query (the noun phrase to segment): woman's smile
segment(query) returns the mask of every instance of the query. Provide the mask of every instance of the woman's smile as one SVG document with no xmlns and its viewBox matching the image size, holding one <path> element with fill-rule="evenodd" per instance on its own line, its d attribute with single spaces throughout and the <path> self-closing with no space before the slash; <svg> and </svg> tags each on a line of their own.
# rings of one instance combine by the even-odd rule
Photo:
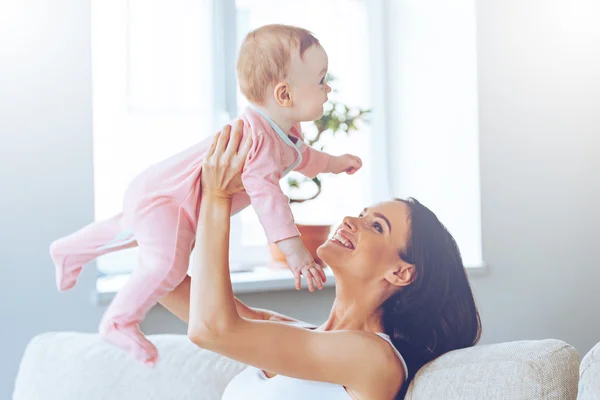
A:
<svg viewBox="0 0 600 400">
<path fill-rule="evenodd" d="M 349 249 L 354 250 L 355 247 L 352 239 L 341 229 L 340 229 L 332 236 L 331 240 L 332 242 L 342 246 Z"/>
</svg>

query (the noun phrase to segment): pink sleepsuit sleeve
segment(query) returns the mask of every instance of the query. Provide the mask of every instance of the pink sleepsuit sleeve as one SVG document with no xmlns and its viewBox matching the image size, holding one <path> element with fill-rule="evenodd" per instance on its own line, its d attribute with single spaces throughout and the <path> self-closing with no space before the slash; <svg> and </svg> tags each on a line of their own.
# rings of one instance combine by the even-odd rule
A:
<svg viewBox="0 0 600 400">
<path fill-rule="evenodd" d="M 265 232 L 269 243 L 273 243 L 299 235 L 289 203 L 289 199 L 282 191 L 279 182 L 281 178 L 281 173 L 278 160 L 280 151 L 273 139 L 266 134 L 258 134 L 253 142 L 253 147 L 246 162 L 242 175 L 242 179 L 246 192 L 250 198 L 253 207 Z"/>
<path fill-rule="evenodd" d="M 291 133 L 293 136 L 297 137 L 300 142 L 299 148 L 302 155 L 302 162 L 294 170 L 312 179 L 320 173 L 323 173 L 328 166 L 329 160 L 332 156 L 327 153 L 315 149 L 305 143 L 301 130 L 300 124 L 298 123 L 293 126 Z"/>
</svg>

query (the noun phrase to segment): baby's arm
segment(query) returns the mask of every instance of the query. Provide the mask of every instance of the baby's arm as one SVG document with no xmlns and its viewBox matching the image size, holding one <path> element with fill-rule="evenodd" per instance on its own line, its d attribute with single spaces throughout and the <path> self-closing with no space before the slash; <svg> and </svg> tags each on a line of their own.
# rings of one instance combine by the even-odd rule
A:
<svg viewBox="0 0 600 400">
<path fill-rule="evenodd" d="M 283 252 L 296 279 L 296 288 L 300 289 L 300 274 L 304 275 L 311 290 L 314 290 L 312 279 L 313 274 L 317 274 L 320 279 L 316 279 L 317 287 L 321 288 L 321 280 L 325 281 L 325 275 L 321 268 L 314 260 L 301 241 L 289 203 L 289 199 L 282 191 L 279 182 L 281 175 L 275 157 L 279 154 L 280 150 L 268 135 L 258 133 L 253 142 L 253 147 L 246 162 L 242 176 L 242 180 L 247 193 L 263 227 L 269 243 L 275 243 Z"/>
<path fill-rule="evenodd" d="M 329 154 L 313 148 L 302 141 L 299 148 L 302 154 L 302 163 L 294 170 L 312 179 L 320 173 L 331 173 L 338 174 L 342 172 L 346 172 L 352 174 L 362 167 L 362 162 L 359 157 L 347 154 L 340 156 L 333 156 Z M 293 128 L 293 135 L 302 140 L 303 136 L 301 132 L 300 124 L 295 124 Z"/>
</svg>

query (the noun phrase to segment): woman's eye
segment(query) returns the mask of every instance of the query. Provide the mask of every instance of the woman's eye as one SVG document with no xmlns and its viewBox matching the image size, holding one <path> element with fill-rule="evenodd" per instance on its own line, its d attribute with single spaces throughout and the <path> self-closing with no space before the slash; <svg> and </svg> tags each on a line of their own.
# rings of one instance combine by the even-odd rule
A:
<svg viewBox="0 0 600 400">
<path fill-rule="evenodd" d="M 383 230 L 382 226 L 379 222 L 375 222 L 373 225 L 373 226 L 379 233 L 383 233 Z"/>
<path fill-rule="evenodd" d="M 324 84 L 325 80 L 325 77 L 323 77 L 320 82 L 320 84 Z"/>
</svg>

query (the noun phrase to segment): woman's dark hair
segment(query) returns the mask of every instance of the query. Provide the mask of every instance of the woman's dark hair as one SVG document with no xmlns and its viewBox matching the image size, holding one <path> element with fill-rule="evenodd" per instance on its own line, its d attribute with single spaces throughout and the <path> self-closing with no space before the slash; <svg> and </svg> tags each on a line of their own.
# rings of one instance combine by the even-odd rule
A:
<svg viewBox="0 0 600 400">
<path fill-rule="evenodd" d="M 408 205 L 410 212 L 410 237 L 405 249 L 400 250 L 399 257 L 416 268 L 412 282 L 386 300 L 382 307 L 384 328 L 407 363 L 408 375 L 398 394 L 397 399 L 403 399 L 411 382 L 419 369 L 427 363 L 447 352 L 476 345 L 481 335 L 481 321 L 463 264 L 459 249 L 454 239 L 445 227 L 429 209 L 412 197 L 406 200 L 396 199 Z"/>
</svg>

